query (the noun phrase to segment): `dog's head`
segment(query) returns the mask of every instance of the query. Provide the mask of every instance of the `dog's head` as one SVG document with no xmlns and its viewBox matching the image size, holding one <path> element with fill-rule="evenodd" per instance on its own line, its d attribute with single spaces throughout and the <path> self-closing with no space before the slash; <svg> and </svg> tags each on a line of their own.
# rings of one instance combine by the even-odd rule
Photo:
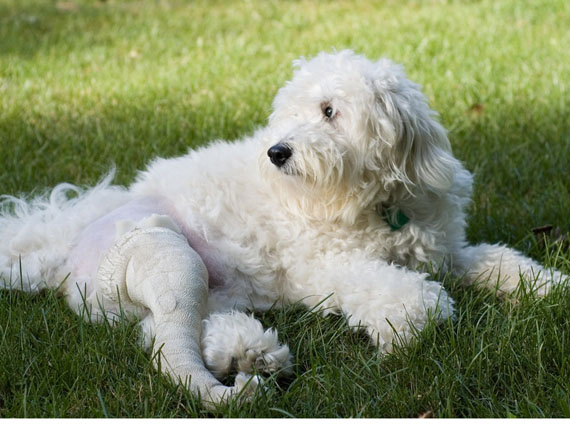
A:
<svg viewBox="0 0 570 427">
<path fill-rule="evenodd" d="M 386 59 L 373 62 L 348 50 L 333 54 L 323 53 L 308 61 L 301 59 L 294 62 L 296 69 L 293 79 L 280 89 L 273 103 L 274 110 L 269 119 L 269 140 L 260 159 L 263 172 L 287 206 L 319 219 L 339 219 L 352 222 L 365 210 L 394 198 L 394 193 L 411 194 L 425 192 L 443 193 L 452 183 L 457 161 L 453 158 L 445 130 L 437 121 L 418 85 L 407 79 L 402 68 Z"/>
</svg>

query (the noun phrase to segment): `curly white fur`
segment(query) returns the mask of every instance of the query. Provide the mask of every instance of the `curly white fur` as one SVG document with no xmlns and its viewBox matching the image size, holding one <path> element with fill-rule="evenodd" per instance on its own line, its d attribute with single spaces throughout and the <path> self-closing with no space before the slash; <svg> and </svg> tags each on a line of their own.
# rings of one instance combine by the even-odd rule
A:
<svg viewBox="0 0 570 427">
<path fill-rule="evenodd" d="M 412 328 L 422 329 L 430 318 L 445 319 L 453 313 L 453 302 L 439 283 L 430 280 L 420 269 L 425 263 L 461 276 L 468 282 L 478 282 L 511 293 L 521 281 L 543 294 L 554 284 L 568 279 L 558 271 L 549 271 L 514 250 L 498 245 L 468 245 L 465 236 L 465 208 L 471 198 L 472 176 L 452 154 L 446 132 L 438 122 L 419 86 L 407 79 L 402 68 L 385 59 L 372 62 L 347 50 L 296 62 L 295 77 L 277 93 L 268 125 L 236 143 L 219 141 L 175 159 L 155 159 L 128 189 L 110 185 L 110 178 L 85 193 L 67 185 L 55 188 L 50 197 L 29 203 L 9 197 L 0 220 L 0 271 L 9 287 L 35 290 L 56 284 L 78 311 L 85 295 L 99 295 L 94 276 L 101 256 L 113 243 L 116 223 L 125 220 L 137 221 L 152 214 L 167 215 L 179 226 L 193 250 L 200 255 L 209 273 L 208 317 L 205 321 L 201 350 L 209 368 L 220 377 L 234 367 L 247 373 L 257 366 L 271 371 L 289 368 L 289 353 L 273 332 L 265 332 L 256 320 L 238 312 L 245 309 L 265 310 L 277 303 L 303 302 L 310 307 L 321 307 L 324 313 L 343 313 L 353 327 L 364 327 L 381 350 L 390 351 L 397 335 L 406 342 L 412 335 Z M 394 232 L 382 214 L 385 210 L 393 215 L 403 211 L 410 222 Z M 143 326 L 156 335 L 155 325 L 147 319 Z M 75 198 L 64 197 L 69 188 L 81 194 Z M 19 275 L 19 259 L 24 273 Z"/>
</svg>

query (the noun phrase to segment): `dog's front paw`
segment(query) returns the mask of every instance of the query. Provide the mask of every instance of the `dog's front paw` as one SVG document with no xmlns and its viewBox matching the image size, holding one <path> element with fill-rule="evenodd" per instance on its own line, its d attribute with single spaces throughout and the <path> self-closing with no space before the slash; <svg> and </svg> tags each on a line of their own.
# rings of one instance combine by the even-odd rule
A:
<svg viewBox="0 0 570 427">
<path fill-rule="evenodd" d="M 525 286 L 525 291 L 528 292 L 529 290 L 537 296 L 542 297 L 549 293 L 553 287 L 559 285 L 566 286 L 570 285 L 570 277 L 556 270 L 551 270 L 541 269 L 538 273 L 532 272 L 523 276 L 523 286 Z"/>
<path fill-rule="evenodd" d="M 417 337 L 418 333 L 424 329 L 428 322 L 441 322 L 453 316 L 454 312 L 454 301 L 439 282 L 422 280 L 414 294 L 410 292 L 400 304 L 382 306 L 377 315 L 359 323 L 359 327 L 365 327 L 373 342 L 382 353 L 391 353 L 394 349 L 394 345 L 405 346 Z"/>
<path fill-rule="evenodd" d="M 256 346 L 253 348 L 248 348 L 240 359 L 236 360 L 236 364 L 238 372 L 245 372 L 250 373 L 254 371 L 265 373 L 273 373 L 278 372 L 283 374 L 287 374 L 291 372 L 292 365 L 291 360 L 291 355 L 288 346 L 279 344 L 275 335 L 275 341 L 266 347 L 262 346 Z"/>
</svg>

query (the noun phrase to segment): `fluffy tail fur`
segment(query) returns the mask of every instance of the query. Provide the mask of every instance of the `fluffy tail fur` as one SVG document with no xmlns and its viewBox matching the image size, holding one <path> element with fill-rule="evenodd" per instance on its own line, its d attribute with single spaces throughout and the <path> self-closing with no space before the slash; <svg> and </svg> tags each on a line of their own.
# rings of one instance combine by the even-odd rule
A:
<svg viewBox="0 0 570 427">
<path fill-rule="evenodd" d="M 0 288 L 16 289 L 31 292 L 37 292 L 45 288 L 56 288 L 68 273 L 65 266 L 69 251 L 76 237 L 88 224 L 126 201 L 127 193 L 124 188 L 110 185 L 114 175 L 113 170 L 94 187 L 86 190 L 67 183 L 59 184 L 49 192 L 30 200 L 5 195 L 0 197 Z"/>
</svg>

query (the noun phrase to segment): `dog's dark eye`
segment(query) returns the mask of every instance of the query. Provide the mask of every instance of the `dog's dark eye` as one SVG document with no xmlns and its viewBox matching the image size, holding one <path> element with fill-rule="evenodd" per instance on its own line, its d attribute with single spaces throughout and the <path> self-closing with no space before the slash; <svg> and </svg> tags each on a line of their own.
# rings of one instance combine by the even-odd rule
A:
<svg viewBox="0 0 570 427">
<path fill-rule="evenodd" d="M 331 106 L 327 106 L 323 111 L 324 114 L 327 118 L 331 118 L 333 115 L 333 108 Z"/>
</svg>

